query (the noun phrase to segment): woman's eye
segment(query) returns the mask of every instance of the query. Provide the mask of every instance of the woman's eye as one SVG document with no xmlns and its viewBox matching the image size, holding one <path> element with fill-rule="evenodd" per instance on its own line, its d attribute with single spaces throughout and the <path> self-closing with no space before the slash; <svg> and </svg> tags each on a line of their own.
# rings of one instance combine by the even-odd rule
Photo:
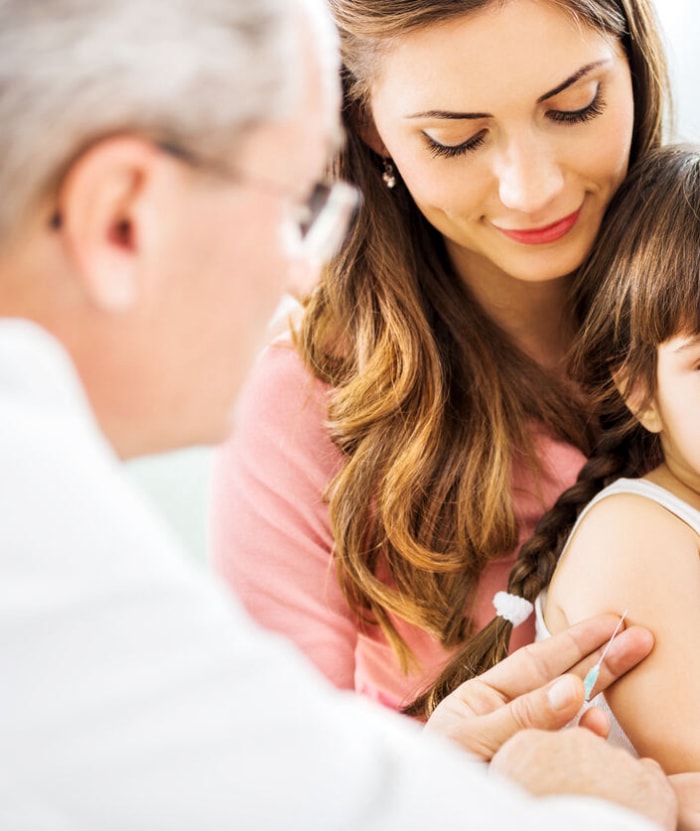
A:
<svg viewBox="0 0 700 831">
<path fill-rule="evenodd" d="M 602 97 L 599 85 L 591 102 L 584 107 L 576 110 L 551 110 L 547 112 L 547 117 L 551 120 L 559 123 L 572 124 L 582 123 L 588 121 L 601 115 L 604 111 L 606 104 Z"/>
<path fill-rule="evenodd" d="M 487 131 L 483 130 L 458 145 L 447 145 L 439 142 L 426 133 L 423 134 L 427 140 L 428 146 L 431 153 L 434 157 L 439 157 L 452 158 L 463 155 L 476 149 L 484 143 Z"/>
</svg>

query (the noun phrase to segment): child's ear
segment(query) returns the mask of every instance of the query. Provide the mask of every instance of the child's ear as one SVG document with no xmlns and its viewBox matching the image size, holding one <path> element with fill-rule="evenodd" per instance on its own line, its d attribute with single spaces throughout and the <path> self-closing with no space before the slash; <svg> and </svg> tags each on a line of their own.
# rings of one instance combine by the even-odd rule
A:
<svg viewBox="0 0 700 831">
<path fill-rule="evenodd" d="M 627 407 L 634 416 L 647 431 L 653 433 L 660 433 L 663 428 L 663 422 L 654 396 L 649 397 L 641 382 L 636 382 L 630 385 L 622 372 L 616 370 L 612 375 L 615 384 Z"/>
</svg>

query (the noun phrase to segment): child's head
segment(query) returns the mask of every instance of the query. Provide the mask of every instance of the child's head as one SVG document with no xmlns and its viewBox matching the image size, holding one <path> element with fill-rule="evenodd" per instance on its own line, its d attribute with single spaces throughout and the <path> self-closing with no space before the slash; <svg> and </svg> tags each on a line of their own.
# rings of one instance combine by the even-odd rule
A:
<svg viewBox="0 0 700 831">
<path fill-rule="evenodd" d="M 700 148 L 677 144 L 655 151 L 638 164 L 620 189 L 610 207 L 594 253 L 578 278 L 575 294 L 580 328 L 570 359 L 570 372 L 594 403 L 609 441 L 622 441 L 624 436 L 636 456 L 634 468 L 625 473 L 640 476 L 658 464 L 678 426 L 673 404 L 690 404 L 694 394 L 700 408 L 700 391 L 693 393 L 700 380 L 700 321 Z"/>
</svg>

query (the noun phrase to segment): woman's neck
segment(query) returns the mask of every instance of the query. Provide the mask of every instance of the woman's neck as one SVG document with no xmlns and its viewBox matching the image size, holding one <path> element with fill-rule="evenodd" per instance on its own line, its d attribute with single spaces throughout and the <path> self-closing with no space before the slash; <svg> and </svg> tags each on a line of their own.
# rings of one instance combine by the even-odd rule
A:
<svg viewBox="0 0 700 831">
<path fill-rule="evenodd" d="M 569 344 L 571 333 L 564 324 L 563 317 L 570 278 L 567 276 L 540 282 L 522 280 L 508 275 L 486 260 L 482 260 L 477 273 L 471 262 L 469 269 L 453 261 L 455 268 L 486 313 L 510 336 L 517 346 L 546 369 L 558 370 Z"/>
</svg>

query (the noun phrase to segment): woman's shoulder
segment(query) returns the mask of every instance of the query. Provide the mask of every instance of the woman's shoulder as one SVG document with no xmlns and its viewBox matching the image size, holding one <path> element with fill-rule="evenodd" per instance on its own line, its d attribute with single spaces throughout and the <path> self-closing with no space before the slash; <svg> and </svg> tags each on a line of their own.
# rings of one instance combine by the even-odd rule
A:
<svg viewBox="0 0 700 831">
<path fill-rule="evenodd" d="M 316 414 L 327 409 L 327 400 L 330 388 L 313 374 L 310 368 L 303 359 L 288 333 L 280 336 L 263 348 L 253 364 L 239 396 L 237 409 L 242 411 L 251 407 L 255 409 L 264 404 L 265 410 L 273 414 L 268 408 L 274 407 L 276 413 L 304 412 Z"/>
<path fill-rule="evenodd" d="M 333 475 L 341 461 L 341 453 L 332 441 L 328 425 L 328 403 L 330 387 L 312 374 L 288 335 L 273 341 L 260 353 L 238 398 L 234 415 L 234 432 L 227 445 L 230 452 L 254 453 L 258 463 L 269 456 L 272 464 L 288 467 L 303 465 L 307 470 L 318 468 L 321 478 Z"/>
</svg>

